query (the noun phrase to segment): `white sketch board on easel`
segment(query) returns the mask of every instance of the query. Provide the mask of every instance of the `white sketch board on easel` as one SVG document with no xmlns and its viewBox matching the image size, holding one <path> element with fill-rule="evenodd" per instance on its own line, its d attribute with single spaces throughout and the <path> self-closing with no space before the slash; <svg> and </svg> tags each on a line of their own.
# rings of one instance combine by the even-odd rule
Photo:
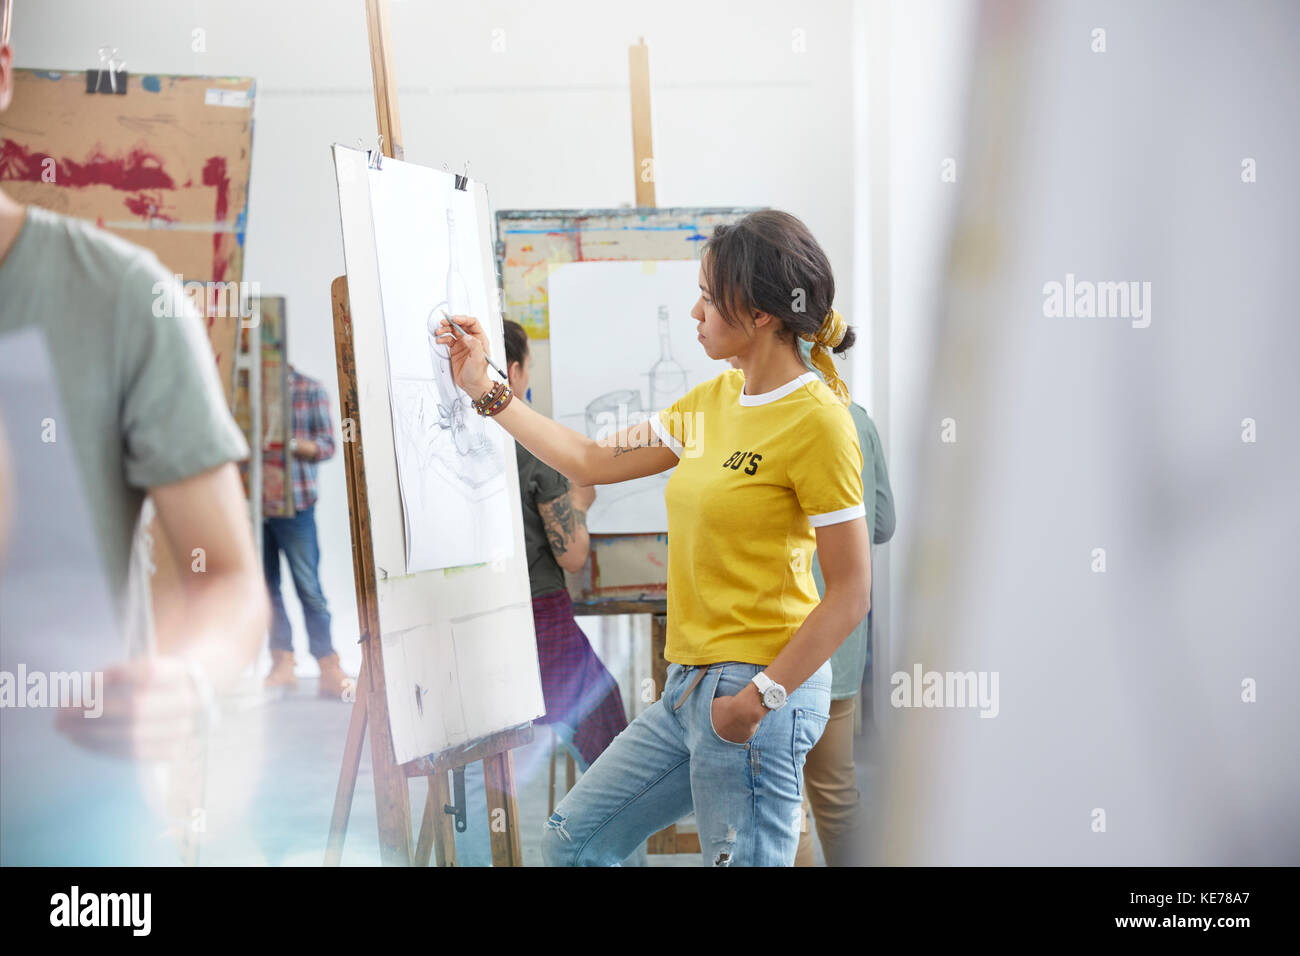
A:
<svg viewBox="0 0 1300 956">
<path fill-rule="evenodd" d="M 552 411 L 555 420 L 596 440 L 639 422 L 676 401 L 689 390 L 731 368 L 727 361 L 710 359 L 697 337 L 698 324 L 689 313 L 699 297 L 699 260 L 650 260 L 642 261 L 584 261 L 551 264 L 548 279 Z M 664 493 L 671 471 L 600 488 L 586 519 L 592 533 L 666 533 L 667 517 Z"/>
<path fill-rule="evenodd" d="M 388 708 L 396 759 L 403 763 L 523 724 L 545 713 L 523 537 L 522 509 L 514 454 L 504 454 L 498 489 L 485 494 L 476 512 L 461 499 L 404 508 L 398 463 L 404 459 L 401 382 L 433 398 L 439 386 L 431 380 L 418 385 L 419 370 L 435 371 L 407 354 L 391 363 L 395 350 L 422 348 L 428 361 L 427 335 L 420 331 L 430 311 L 446 299 L 447 253 L 438 258 L 431 236 L 447 234 L 445 180 L 453 177 L 385 157 L 379 170 L 368 169 L 366 151 L 333 146 L 349 296 L 360 433 L 363 444 Z M 459 265 L 468 291 L 468 306 L 485 324 L 494 356 L 504 355 L 504 339 L 495 289 L 486 190 L 473 181 L 457 202 L 455 229 L 477 237 Z M 472 537 L 481 547 L 480 563 L 416 572 L 407 562 L 410 523 L 433 554 L 448 537 L 460 548 Z M 513 440 L 493 421 L 476 421 L 500 450 L 513 452 Z M 395 343 L 385 332 L 404 316 L 416 315 Z M 417 458 L 419 466 L 435 470 L 443 464 Z M 464 523 L 466 512 L 478 514 L 468 531 Z"/>
</svg>

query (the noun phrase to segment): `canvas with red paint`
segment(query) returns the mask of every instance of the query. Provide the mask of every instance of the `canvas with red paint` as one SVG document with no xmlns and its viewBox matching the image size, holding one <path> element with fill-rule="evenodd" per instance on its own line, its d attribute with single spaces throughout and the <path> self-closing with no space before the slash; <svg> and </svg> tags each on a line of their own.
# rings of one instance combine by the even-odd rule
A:
<svg viewBox="0 0 1300 956">
<path fill-rule="evenodd" d="M 14 199 L 89 220 L 128 241 L 152 250 L 166 267 L 190 281 L 230 283 L 241 281 L 251 152 L 253 79 L 130 75 L 126 95 L 86 94 L 84 73 L 15 69 L 13 104 L 0 118 L 0 181 Z M 208 312 L 208 332 L 229 402 L 233 389 L 233 353 L 239 317 Z"/>
</svg>

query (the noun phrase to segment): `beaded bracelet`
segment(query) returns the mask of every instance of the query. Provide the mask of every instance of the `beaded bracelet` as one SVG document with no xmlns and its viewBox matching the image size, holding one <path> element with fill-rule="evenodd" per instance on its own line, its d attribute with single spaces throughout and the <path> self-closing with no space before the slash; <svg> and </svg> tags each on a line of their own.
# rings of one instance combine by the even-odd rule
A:
<svg viewBox="0 0 1300 956">
<path fill-rule="evenodd" d="M 488 403 L 500 394 L 501 383 L 495 382 L 490 382 L 490 389 L 479 398 L 472 400 L 472 404 L 475 411 L 482 416 Z"/>
<path fill-rule="evenodd" d="M 472 403 L 476 412 L 483 417 L 491 417 L 499 413 L 511 400 L 513 393 L 508 385 L 497 381 L 488 393 Z"/>
</svg>

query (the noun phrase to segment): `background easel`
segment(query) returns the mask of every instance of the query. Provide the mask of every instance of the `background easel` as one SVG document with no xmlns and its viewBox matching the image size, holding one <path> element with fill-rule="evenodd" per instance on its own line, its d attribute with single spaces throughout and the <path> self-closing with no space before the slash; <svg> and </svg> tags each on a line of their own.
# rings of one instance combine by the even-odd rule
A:
<svg viewBox="0 0 1300 956">
<path fill-rule="evenodd" d="M 666 548 L 661 560 L 648 567 L 640 596 L 623 595 L 611 597 L 601 592 L 595 571 L 603 551 L 608 555 L 644 552 L 648 545 L 646 535 L 593 535 L 588 566 L 583 570 L 582 594 L 574 599 L 574 613 L 585 615 L 649 614 L 651 619 L 651 670 L 656 700 L 662 694 L 666 680 L 667 663 L 664 657 L 666 641 Z M 637 209 L 656 208 L 656 197 L 651 115 L 651 92 L 648 47 L 640 36 L 638 42 L 628 47 L 631 115 L 632 122 L 634 191 Z M 681 830 L 674 824 L 650 836 L 647 841 L 647 852 L 660 854 L 700 852 L 698 832 Z"/>
<path fill-rule="evenodd" d="M 656 196 L 653 151 L 649 53 L 643 37 L 638 37 L 638 43 L 629 47 L 630 104 L 632 121 L 634 164 L 634 185 L 637 207 L 656 207 Z M 600 605 L 588 605 L 588 613 L 647 613 L 651 615 L 651 661 L 656 700 L 662 695 L 666 681 L 667 663 L 664 656 L 666 641 L 666 578 L 664 600 L 619 602 L 596 609 Z M 647 853 L 673 853 L 700 852 L 698 832 L 678 832 L 677 824 L 673 824 L 647 838 Z"/>
<path fill-rule="evenodd" d="M 534 733 L 529 723 L 438 754 L 399 765 L 395 756 L 386 697 L 377 587 L 353 345 L 353 330 L 346 275 L 331 282 L 341 414 L 344 424 L 344 457 L 349 499 L 349 517 L 363 661 L 348 731 L 325 857 L 326 866 L 339 865 L 367 727 L 375 789 L 381 861 L 393 865 L 428 865 L 436 850 L 436 866 L 455 864 L 453 821 L 444 809 L 449 801 L 447 771 L 483 760 L 493 865 L 522 865 L 511 750 L 530 742 Z M 378 127 L 384 156 L 403 159 L 387 0 L 365 0 Z M 418 839 L 413 847 L 407 780 L 412 777 L 428 777 L 428 788 Z M 504 811 L 504 820 L 493 812 Z"/>
<path fill-rule="evenodd" d="M 629 79 L 633 142 L 634 208 L 505 210 L 496 213 L 497 259 L 503 282 L 503 312 L 528 329 L 532 347 L 534 404 L 542 414 L 551 415 L 551 363 L 549 266 L 589 260 L 588 249 L 601 261 L 643 262 L 699 259 L 696 242 L 718 225 L 735 223 L 754 209 L 733 207 L 657 208 L 651 125 L 651 94 L 648 46 L 642 39 L 629 47 Z M 589 562 L 567 582 L 576 615 L 648 614 L 651 620 L 650 673 L 658 696 L 663 691 L 667 667 L 664 654 L 666 640 L 667 546 L 664 533 L 593 534 Z M 648 838 L 648 850 L 655 853 L 700 852 L 697 833 L 671 826 Z"/>
</svg>

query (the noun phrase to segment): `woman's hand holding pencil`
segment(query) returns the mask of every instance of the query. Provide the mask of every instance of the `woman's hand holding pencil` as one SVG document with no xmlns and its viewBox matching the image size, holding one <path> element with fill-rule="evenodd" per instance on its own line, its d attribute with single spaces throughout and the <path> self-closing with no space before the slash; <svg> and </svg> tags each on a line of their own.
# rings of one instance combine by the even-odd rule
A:
<svg viewBox="0 0 1300 956">
<path fill-rule="evenodd" d="M 477 400 L 490 391 L 493 384 L 487 373 L 489 362 L 490 343 L 478 320 L 474 317 L 458 315 L 449 318 L 445 317 L 436 327 L 435 340 L 440 344 L 448 347 L 453 377 L 457 385 L 473 398 Z M 458 335 L 457 328 L 464 333 Z"/>
</svg>

